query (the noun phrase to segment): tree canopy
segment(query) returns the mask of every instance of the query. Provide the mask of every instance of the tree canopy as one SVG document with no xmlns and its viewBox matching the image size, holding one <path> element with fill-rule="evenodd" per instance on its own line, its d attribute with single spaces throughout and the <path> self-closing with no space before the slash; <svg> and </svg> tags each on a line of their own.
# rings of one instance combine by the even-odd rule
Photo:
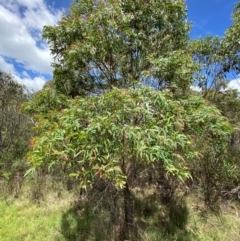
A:
<svg viewBox="0 0 240 241">
<path fill-rule="evenodd" d="M 149 84 L 154 85 L 156 89 L 163 88 L 168 88 L 172 86 L 178 86 L 178 88 L 186 88 L 190 85 L 191 77 L 194 67 L 192 59 L 188 52 L 187 44 L 190 25 L 187 20 L 186 10 L 186 6 L 183 0 L 159 1 L 151 0 L 147 1 L 117 0 L 101 1 L 91 0 L 73 1 L 69 14 L 63 17 L 57 26 L 45 26 L 43 32 L 43 36 L 48 42 L 50 46 L 51 52 L 55 59 L 53 64 L 54 70 L 54 82 L 57 89 L 63 93 L 72 96 L 83 95 L 91 93 L 98 93 L 113 87 L 132 87 L 138 84 Z"/>
<path fill-rule="evenodd" d="M 226 141 L 231 129 L 227 123 L 216 108 L 205 105 L 204 101 L 197 97 L 191 97 L 185 100 L 175 100 L 170 93 L 157 92 L 149 88 L 142 88 L 137 90 L 131 89 L 115 89 L 99 96 L 82 98 L 68 101 L 68 106 L 60 112 L 51 112 L 47 115 L 52 121 L 39 117 L 41 134 L 31 141 L 32 150 L 28 160 L 35 166 L 43 165 L 47 167 L 62 166 L 69 175 L 80 178 L 83 187 L 92 186 L 95 177 L 107 178 L 113 181 L 117 187 L 122 188 L 131 175 L 135 175 L 139 165 L 147 166 L 152 165 L 164 167 L 166 171 L 183 179 L 190 176 L 189 167 L 194 159 L 199 159 L 204 153 L 204 149 L 198 149 L 198 139 L 203 137 L 213 145 L 217 145 L 219 154 L 226 146 Z M 27 111 L 32 111 L 30 106 Z"/>
</svg>

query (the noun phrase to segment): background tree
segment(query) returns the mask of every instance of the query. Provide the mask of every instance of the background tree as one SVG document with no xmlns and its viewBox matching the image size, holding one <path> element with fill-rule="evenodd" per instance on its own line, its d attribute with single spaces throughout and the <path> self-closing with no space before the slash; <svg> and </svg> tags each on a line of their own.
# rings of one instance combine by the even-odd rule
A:
<svg viewBox="0 0 240 241">
<path fill-rule="evenodd" d="M 238 39 L 239 33 L 240 24 L 239 15 L 239 3 L 237 3 L 233 11 L 232 17 L 233 19 L 233 24 L 226 31 L 224 37 L 217 37 L 207 36 L 206 38 L 198 39 L 191 41 L 190 46 L 193 56 L 195 62 L 199 64 L 199 68 L 194 77 L 194 84 L 198 86 L 202 91 L 203 96 L 206 97 L 209 93 L 208 100 L 211 96 L 213 103 L 216 95 L 226 89 L 229 81 L 237 77 L 239 73 L 239 37 Z"/>
<path fill-rule="evenodd" d="M 5 178 L 11 182 L 18 176 L 21 181 L 24 174 L 27 169 L 27 165 L 24 159 L 25 154 L 28 150 L 28 145 L 30 138 L 32 135 L 31 127 L 33 124 L 30 118 L 20 112 L 20 108 L 21 104 L 27 100 L 28 96 L 26 89 L 21 85 L 14 81 L 11 75 L 7 74 L 0 70 L 0 176 Z"/>
<path fill-rule="evenodd" d="M 227 83 L 226 78 L 227 72 L 225 69 L 226 58 L 222 50 L 222 38 L 209 36 L 208 37 L 191 41 L 190 46 L 192 50 L 194 61 L 199 64 L 199 68 L 194 77 L 194 84 L 200 88 L 202 93 L 203 97 L 206 97 L 210 91 L 220 92 L 218 91 L 226 87 Z"/>
<path fill-rule="evenodd" d="M 230 80 L 236 79 L 239 73 L 239 27 L 240 29 L 239 20 L 239 3 L 237 3 L 233 11 L 232 18 L 233 16 L 233 24 L 226 31 L 224 37 L 215 37 L 209 36 L 205 38 L 192 41 L 190 44 L 193 54 L 194 61 L 199 64 L 199 69 L 194 76 L 194 82 L 201 90 L 200 94 L 211 103 L 218 107 L 222 114 L 227 117 L 232 126 L 235 130 L 229 140 L 228 153 L 226 157 L 226 163 L 230 163 L 235 166 L 235 172 L 233 170 L 224 177 L 223 176 L 222 188 L 232 188 L 238 185 L 236 180 L 238 179 L 239 167 L 240 169 L 238 158 L 240 150 L 237 143 L 239 143 L 239 94 L 237 90 L 229 89 L 228 86 Z M 214 176 L 216 166 L 215 165 L 206 172 L 210 172 L 213 174 L 205 173 L 208 176 Z M 207 184 L 208 183 L 201 179 L 201 182 Z M 210 189 L 209 193 L 213 193 L 214 191 Z M 217 183 L 214 179 L 213 182 Z"/>
<path fill-rule="evenodd" d="M 225 65 L 225 70 L 229 70 L 227 71 L 234 70 L 236 74 L 237 75 L 238 75 L 240 70 L 239 65 L 239 60 L 240 44 L 239 39 L 240 35 L 239 31 L 240 27 L 240 3 L 238 2 L 235 7 L 233 11 L 232 16 L 233 24 L 227 30 L 223 38 L 223 42 L 222 44 L 223 50 L 225 54 L 228 58 L 228 60 Z"/>
</svg>

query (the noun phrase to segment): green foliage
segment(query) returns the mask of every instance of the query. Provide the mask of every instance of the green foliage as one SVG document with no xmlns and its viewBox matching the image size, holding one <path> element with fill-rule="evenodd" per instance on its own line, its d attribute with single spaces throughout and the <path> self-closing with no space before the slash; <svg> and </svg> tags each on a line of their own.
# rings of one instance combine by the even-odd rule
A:
<svg viewBox="0 0 240 241">
<path fill-rule="evenodd" d="M 60 94 L 55 90 L 52 88 L 47 88 L 40 91 L 33 95 L 34 102 L 33 100 L 29 106 L 29 102 L 25 102 L 22 106 L 21 108 L 25 113 L 30 115 L 33 114 L 42 114 L 42 116 L 43 116 L 52 111 L 58 111 L 68 106 L 67 99 L 66 97 Z"/>
<path fill-rule="evenodd" d="M 35 166 L 56 167 L 62 167 L 70 176 L 80 178 L 83 189 L 91 186 L 95 178 L 111 179 L 117 188 L 123 188 L 127 180 L 131 181 L 131 176 L 149 166 L 159 166 L 181 179 L 185 178 L 190 176 L 188 168 L 192 160 L 197 159 L 205 152 L 204 148 L 198 148 L 198 142 L 202 141 L 204 136 L 208 142 L 217 147 L 215 155 L 222 153 L 226 145 L 227 139 L 230 132 L 230 128 L 217 109 L 206 105 L 202 99 L 195 97 L 190 97 L 185 100 L 174 99 L 170 93 L 154 91 L 150 88 L 135 89 L 114 89 L 102 95 L 69 100 L 69 107 L 57 113 L 54 112 L 54 122 L 49 121 L 52 117 L 52 112 L 48 113 L 49 118 L 41 118 L 41 114 L 37 116 L 42 125 L 37 125 L 39 135 L 32 140 L 32 148 L 28 158 L 30 163 Z M 137 169 L 140 165 L 141 170 Z"/>
<path fill-rule="evenodd" d="M 229 146 L 228 144 L 231 137 L 230 133 L 232 133 L 233 129 L 229 127 L 229 124 L 221 122 L 220 123 L 218 118 L 222 115 L 219 110 L 212 106 L 206 106 L 205 104 L 199 112 L 195 110 L 195 114 L 190 122 L 194 125 L 190 127 L 196 131 L 197 138 L 195 140 L 195 148 L 200 151 L 201 155 L 200 161 L 195 159 L 192 164 L 192 174 L 194 182 L 198 184 L 198 187 L 202 189 L 202 193 L 207 204 L 215 204 L 219 197 L 222 188 L 237 172 L 235 164 L 229 157 Z M 209 128 L 203 130 L 203 123 Z"/>
<path fill-rule="evenodd" d="M 228 62 L 226 65 L 226 69 L 231 69 L 235 70 L 237 74 L 238 74 L 240 70 L 239 63 L 240 42 L 239 39 L 240 39 L 240 35 L 239 31 L 240 27 L 240 13 L 239 15 L 240 7 L 240 3 L 238 2 L 235 7 L 232 15 L 233 23 L 231 27 L 227 29 L 227 30 L 223 39 L 223 47 L 225 55 L 228 56 Z"/>
<path fill-rule="evenodd" d="M 75 0 L 72 4 L 69 14 L 63 17 L 57 26 L 45 26 L 43 32 L 43 38 L 48 41 L 52 54 L 57 61 L 52 64 L 54 68 L 54 83 L 57 89 L 63 93 L 72 96 L 83 95 L 91 93 L 99 93 L 114 86 L 117 87 L 127 87 L 136 85 L 136 83 L 149 83 L 153 84 L 158 88 L 165 88 L 173 86 L 177 86 L 181 89 L 185 89 L 190 86 L 192 72 L 195 67 L 192 61 L 191 56 L 187 50 L 188 35 L 190 26 L 186 19 L 186 6 L 182 0 L 160 1 L 153 1 L 113 0 L 103 1 L 89 0 L 79 1 Z"/>
<path fill-rule="evenodd" d="M 26 171 L 26 162 L 22 161 L 28 149 L 28 143 L 30 138 L 32 134 L 31 129 L 32 123 L 30 118 L 20 112 L 20 106 L 28 97 L 27 92 L 24 87 L 19 84 L 15 82 L 12 76 L 0 71 L 0 177 L 3 177 L 10 181 L 12 176 L 13 176 L 17 173 L 22 173 Z"/>
<path fill-rule="evenodd" d="M 219 91 L 213 91 L 209 90 L 209 92 L 206 98 L 209 102 L 213 103 L 221 112 L 223 116 L 227 117 L 229 122 L 230 122 L 233 127 L 239 127 L 240 111 L 240 103 L 239 94 L 237 90 L 235 89 L 227 89 L 229 90 Z"/>
<path fill-rule="evenodd" d="M 203 92 L 203 96 L 207 96 L 209 89 L 216 89 L 218 92 L 221 88 L 225 88 L 226 86 L 223 81 L 226 77 L 227 70 L 225 68 L 226 61 L 228 61 L 228 57 L 223 53 L 222 42 L 222 38 L 209 36 L 202 39 L 198 39 L 191 41 L 190 46 L 191 50 L 193 54 L 194 61 L 199 64 L 199 68 L 194 77 L 194 84 L 201 88 L 202 92 Z"/>
</svg>

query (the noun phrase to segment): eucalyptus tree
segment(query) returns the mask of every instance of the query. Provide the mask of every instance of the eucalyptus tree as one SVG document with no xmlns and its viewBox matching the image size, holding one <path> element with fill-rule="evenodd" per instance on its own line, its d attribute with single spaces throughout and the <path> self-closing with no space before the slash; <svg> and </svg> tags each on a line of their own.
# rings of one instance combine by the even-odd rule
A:
<svg viewBox="0 0 240 241">
<path fill-rule="evenodd" d="M 231 129 L 226 121 L 215 107 L 207 106 L 202 98 L 195 97 L 179 100 L 175 99 L 171 93 L 156 91 L 150 88 L 128 89 L 120 89 L 114 88 L 110 91 L 96 96 L 80 97 L 73 99 L 68 99 L 67 104 L 63 109 L 35 115 L 37 126 L 38 135 L 31 140 L 31 150 L 28 155 L 28 160 L 34 168 L 38 168 L 63 170 L 68 175 L 79 180 L 80 187 L 88 190 L 104 179 L 123 202 L 119 208 L 124 210 L 125 216 L 125 239 L 129 237 L 134 224 L 134 189 L 138 188 L 143 189 L 144 180 L 150 184 L 156 183 L 158 179 L 151 179 L 155 174 L 158 178 L 167 173 L 183 180 L 191 176 L 191 169 L 213 148 L 211 155 L 221 171 L 224 166 L 224 153 Z M 35 102 L 25 105 L 26 112 L 35 113 Z M 202 144 L 208 142 L 208 147 Z M 217 180 L 217 172 L 214 179 Z M 41 94 L 46 95 L 46 91 Z"/>
<path fill-rule="evenodd" d="M 192 56 L 192 51 L 189 47 L 188 36 L 190 26 L 186 18 L 186 4 L 181 0 L 146 1 L 120 0 L 75 0 L 72 5 L 68 15 L 64 15 L 57 26 L 44 26 L 43 36 L 49 43 L 51 51 L 55 58 L 53 83 L 34 96 L 33 101 L 25 104 L 23 109 L 34 118 L 36 136 L 30 141 L 31 149 L 27 156 L 33 170 L 38 168 L 63 170 L 68 175 L 78 179 L 81 188 L 88 190 L 101 180 L 105 180 L 119 197 L 120 210 L 124 210 L 124 240 L 131 239 L 131 230 L 134 225 L 134 190 L 145 182 L 153 184 L 157 182 L 157 178 L 150 178 L 154 174 L 158 179 L 169 174 L 183 180 L 191 176 L 192 170 L 205 157 L 211 153 L 211 165 L 217 164 L 221 172 L 225 167 L 225 151 L 231 129 L 228 123 L 217 109 L 209 105 L 202 99 L 188 93 L 197 65 Z M 216 173 L 214 180 L 219 179 Z M 150 85 L 149 89 L 145 85 Z"/>
<path fill-rule="evenodd" d="M 192 71 L 195 67 L 192 61 L 192 57 L 188 53 L 187 47 L 188 35 L 190 29 L 190 25 L 186 19 L 186 7 L 184 1 L 180 0 L 163 1 L 145 0 L 136 1 L 132 0 L 84 0 L 80 1 L 76 0 L 72 4 L 71 8 L 68 14 L 63 16 L 57 26 L 45 26 L 43 32 L 43 38 L 46 39 L 50 46 L 51 52 L 55 59 L 53 64 L 54 70 L 54 82 L 57 89 L 63 93 L 72 96 L 83 95 L 91 93 L 99 93 L 113 87 L 132 87 L 139 83 L 153 85 L 157 88 L 179 87 L 180 89 L 184 89 L 188 87 L 191 80 Z"/>
</svg>

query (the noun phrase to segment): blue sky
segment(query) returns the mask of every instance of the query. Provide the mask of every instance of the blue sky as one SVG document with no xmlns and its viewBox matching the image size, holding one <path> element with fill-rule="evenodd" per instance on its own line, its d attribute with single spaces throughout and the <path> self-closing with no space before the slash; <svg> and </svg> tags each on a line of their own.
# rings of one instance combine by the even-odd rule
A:
<svg viewBox="0 0 240 241">
<path fill-rule="evenodd" d="M 219 36 L 223 36 L 225 31 L 232 23 L 231 18 L 231 14 L 234 7 L 237 2 L 236 0 L 186 0 L 188 8 L 188 16 L 189 20 L 193 22 L 193 26 L 191 33 L 191 37 L 194 38 L 203 37 L 207 35 Z"/>
<path fill-rule="evenodd" d="M 0 41 L 0 68 L 14 76 L 17 81 L 24 84 L 35 91 L 41 89 L 45 82 L 52 78 L 52 70 L 51 66 L 52 58 L 47 44 L 42 41 L 41 36 L 41 32 L 44 25 L 54 25 L 61 18 L 61 14 L 69 9 L 71 1 L 67 0 L 0 0 L 0 32 L 1 36 Z M 209 34 L 215 36 L 217 35 L 222 36 L 227 28 L 231 25 L 231 13 L 237 1 L 233 0 L 186 0 L 188 8 L 188 15 L 193 27 L 190 36 L 193 38 L 203 37 Z"/>
</svg>

